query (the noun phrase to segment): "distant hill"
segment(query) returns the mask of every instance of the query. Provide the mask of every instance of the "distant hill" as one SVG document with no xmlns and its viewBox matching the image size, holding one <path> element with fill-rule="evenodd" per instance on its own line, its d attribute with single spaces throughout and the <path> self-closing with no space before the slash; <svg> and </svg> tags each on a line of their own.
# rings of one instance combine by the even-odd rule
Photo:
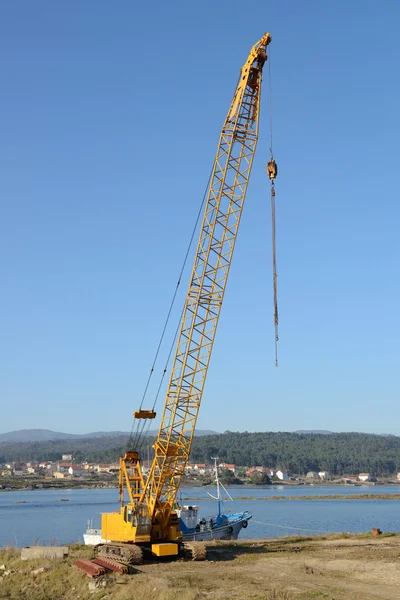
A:
<svg viewBox="0 0 400 600">
<path fill-rule="evenodd" d="M 326 430 L 298 430 L 292 433 L 301 434 L 322 434 L 324 435 L 333 434 L 333 432 Z"/>
<path fill-rule="evenodd" d="M 194 436 L 190 458 L 193 463 L 209 463 L 212 456 L 218 456 L 222 462 L 231 463 L 244 467 L 259 465 L 287 470 L 292 474 L 300 474 L 304 475 L 310 471 L 327 471 L 334 477 L 363 472 L 368 472 L 376 476 L 390 476 L 395 480 L 400 469 L 400 436 L 381 436 L 372 434 L 354 433 L 307 434 L 283 432 L 227 432 L 220 434 Z M 34 434 L 41 437 L 39 441 L 5 441 L 0 439 L 0 464 L 11 462 L 25 462 L 29 460 L 48 461 L 59 461 L 64 453 L 71 452 L 77 464 L 87 461 L 91 463 L 116 463 L 127 449 L 127 434 L 113 435 L 117 432 L 85 434 L 95 437 L 86 437 L 82 434 L 75 434 L 71 437 L 44 440 L 42 436 L 52 437 L 59 435 L 55 432 L 31 430 L 22 432 L 25 440 Z M 142 456 L 152 458 L 154 435 L 140 443 L 138 449 Z M 21 432 L 10 432 L 11 437 L 18 437 Z"/>
<path fill-rule="evenodd" d="M 75 440 L 91 438 L 105 438 L 128 437 L 130 432 L 117 431 L 105 432 L 94 432 L 83 434 L 76 434 L 57 432 L 45 429 L 27 429 L 23 430 L 19 430 L 6 433 L 0 434 L 0 443 L 5 442 L 36 442 L 58 440 Z M 215 435 L 216 432 L 209 430 L 197 430 L 195 433 L 196 436 Z M 156 430 L 149 430 L 148 435 L 153 437 L 157 434 Z"/>
</svg>

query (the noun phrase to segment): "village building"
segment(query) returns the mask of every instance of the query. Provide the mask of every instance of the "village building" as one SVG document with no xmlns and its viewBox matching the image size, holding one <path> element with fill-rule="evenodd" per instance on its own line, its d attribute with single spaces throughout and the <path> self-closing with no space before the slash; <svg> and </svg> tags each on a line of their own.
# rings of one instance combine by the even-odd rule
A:
<svg viewBox="0 0 400 600">
<path fill-rule="evenodd" d="M 206 464 L 200 463 L 196 463 L 195 465 L 194 463 L 192 470 L 192 474 L 197 473 L 195 474 L 203 475 L 211 473 L 211 471 L 207 466 Z"/>
<path fill-rule="evenodd" d="M 277 478 L 282 481 L 286 481 L 289 480 L 289 476 L 287 471 L 278 470 L 276 473 Z"/>
<path fill-rule="evenodd" d="M 345 483 L 354 483 L 358 482 L 358 476 L 356 475 L 347 475 L 349 476 L 345 476 L 343 479 Z"/>
<path fill-rule="evenodd" d="M 93 466 L 93 471 L 99 473 L 115 473 L 119 472 L 119 467 L 118 465 L 106 464 L 98 464 Z"/>
<path fill-rule="evenodd" d="M 233 473 L 235 473 L 235 466 L 234 464 L 226 463 L 220 463 L 219 466 L 219 468 L 224 468 L 229 470 Z"/>
<path fill-rule="evenodd" d="M 259 470 L 254 467 L 247 469 L 245 472 L 246 477 L 249 477 L 256 472 L 260 472 Z"/>
<path fill-rule="evenodd" d="M 85 469 L 82 465 L 74 465 L 69 467 L 68 472 L 70 475 L 74 477 L 85 476 L 87 475 L 87 471 Z"/>
<path fill-rule="evenodd" d="M 318 474 L 318 475 L 321 480 L 325 480 L 329 479 L 329 475 L 330 476 L 328 471 L 320 471 Z"/>
<path fill-rule="evenodd" d="M 20 463 L 15 463 L 13 469 L 13 475 L 18 476 L 22 476 L 26 474 L 26 468 L 24 464 Z"/>
<path fill-rule="evenodd" d="M 319 476 L 317 472 L 311 471 L 306 474 L 306 478 L 311 479 L 318 479 Z"/>
<path fill-rule="evenodd" d="M 360 481 L 371 481 L 371 477 L 370 473 L 360 473 L 358 477 Z"/>
<path fill-rule="evenodd" d="M 73 465 L 69 462 L 60 462 L 58 463 L 57 464 L 57 471 L 59 472 L 63 472 L 67 473 L 69 468 Z"/>
<path fill-rule="evenodd" d="M 268 475 L 268 477 L 273 477 L 274 475 L 274 469 L 266 467 L 258 466 L 245 470 L 245 474 L 248 478 L 250 476 L 254 473 L 262 473 Z"/>
</svg>

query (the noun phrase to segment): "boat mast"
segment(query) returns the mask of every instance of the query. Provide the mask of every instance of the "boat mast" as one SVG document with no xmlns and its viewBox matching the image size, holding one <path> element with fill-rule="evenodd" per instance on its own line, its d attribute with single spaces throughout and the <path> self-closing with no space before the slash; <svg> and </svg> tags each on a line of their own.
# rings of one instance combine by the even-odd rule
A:
<svg viewBox="0 0 400 600">
<path fill-rule="evenodd" d="M 221 504 L 220 485 L 218 471 L 217 461 L 220 458 L 216 457 L 211 457 L 212 460 L 214 460 L 214 465 L 215 475 L 217 490 L 218 511 L 218 516 L 220 516 L 221 512 Z"/>
</svg>

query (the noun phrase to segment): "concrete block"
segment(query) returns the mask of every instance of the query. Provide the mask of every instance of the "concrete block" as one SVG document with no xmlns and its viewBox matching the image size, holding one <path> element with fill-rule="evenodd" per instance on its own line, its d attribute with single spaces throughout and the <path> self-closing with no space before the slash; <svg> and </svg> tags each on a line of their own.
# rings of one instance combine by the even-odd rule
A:
<svg viewBox="0 0 400 600">
<path fill-rule="evenodd" d="M 30 560 L 39 558 L 56 559 L 61 559 L 68 556 L 69 548 L 66 546 L 36 546 L 32 547 L 26 547 L 21 550 L 21 560 Z"/>
</svg>

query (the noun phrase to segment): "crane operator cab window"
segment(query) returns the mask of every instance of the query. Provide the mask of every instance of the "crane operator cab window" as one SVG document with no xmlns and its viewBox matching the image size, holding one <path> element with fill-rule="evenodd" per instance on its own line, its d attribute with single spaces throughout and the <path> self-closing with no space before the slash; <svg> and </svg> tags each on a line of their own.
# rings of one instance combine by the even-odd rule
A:
<svg viewBox="0 0 400 600">
<path fill-rule="evenodd" d="M 124 513 L 124 518 L 125 522 L 128 522 L 135 526 L 137 525 L 136 516 L 132 510 L 133 509 L 129 506 L 125 506 Z"/>
<path fill-rule="evenodd" d="M 150 533 L 151 525 L 151 520 L 148 513 L 147 507 L 143 506 L 139 507 L 134 511 L 130 505 L 125 506 L 124 513 L 124 518 L 125 522 L 130 523 L 132 526 L 137 528 L 137 535 L 147 535 Z"/>
</svg>

